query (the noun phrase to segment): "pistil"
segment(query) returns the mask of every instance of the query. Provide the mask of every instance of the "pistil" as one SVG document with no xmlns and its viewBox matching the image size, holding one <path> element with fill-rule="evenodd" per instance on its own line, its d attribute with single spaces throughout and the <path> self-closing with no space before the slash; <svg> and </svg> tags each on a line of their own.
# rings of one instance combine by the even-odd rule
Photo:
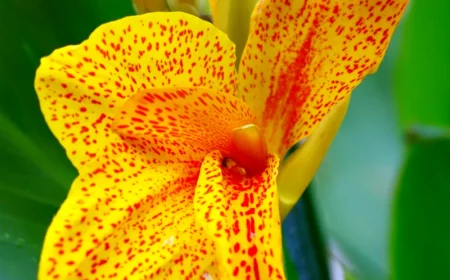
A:
<svg viewBox="0 0 450 280">
<path fill-rule="evenodd" d="M 262 172 L 266 167 L 267 158 L 268 154 L 267 149 L 267 145 L 262 132 L 256 124 L 249 124 L 236 128 L 233 131 L 233 141 L 235 150 L 232 158 L 238 166 L 244 168 L 247 174 L 252 175 Z"/>
</svg>

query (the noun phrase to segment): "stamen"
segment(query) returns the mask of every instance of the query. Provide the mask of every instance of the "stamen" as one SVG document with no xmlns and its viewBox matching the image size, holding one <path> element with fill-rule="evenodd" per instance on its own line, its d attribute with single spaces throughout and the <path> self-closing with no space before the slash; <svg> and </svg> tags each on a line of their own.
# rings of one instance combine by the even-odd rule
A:
<svg viewBox="0 0 450 280">
<path fill-rule="evenodd" d="M 238 166 L 238 165 L 235 160 L 234 160 L 230 158 L 224 158 L 223 162 L 223 166 L 234 171 L 240 175 L 242 176 L 246 175 L 246 170 L 242 167 Z"/>
</svg>

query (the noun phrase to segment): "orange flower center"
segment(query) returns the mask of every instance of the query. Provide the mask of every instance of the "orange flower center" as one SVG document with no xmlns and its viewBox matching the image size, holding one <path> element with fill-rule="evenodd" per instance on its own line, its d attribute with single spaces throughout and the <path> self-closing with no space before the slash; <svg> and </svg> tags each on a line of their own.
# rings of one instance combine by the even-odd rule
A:
<svg viewBox="0 0 450 280">
<path fill-rule="evenodd" d="M 234 151 L 232 159 L 238 166 L 244 169 L 246 174 L 253 175 L 260 173 L 266 168 L 268 152 L 266 142 L 263 134 L 256 124 L 248 124 L 234 129 L 233 130 L 233 137 Z M 225 162 L 226 166 L 227 162 Z"/>
</svg>

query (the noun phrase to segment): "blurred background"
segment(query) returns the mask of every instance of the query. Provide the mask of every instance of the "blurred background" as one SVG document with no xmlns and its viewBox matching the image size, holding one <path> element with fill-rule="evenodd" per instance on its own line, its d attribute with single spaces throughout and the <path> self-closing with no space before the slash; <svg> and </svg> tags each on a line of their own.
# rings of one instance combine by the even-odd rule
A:
<svg viewBox="0 0 450 280">
<path fill-rule="evenodd" d="M 391 43 L 384 61 L 376 74 L 368 77 L 354 92 L 348 113 L 340 130 L 310 187 L 283 224 L 286 269 L 289 279 L 366 279 L 370 280 L 399 279 L 450 279 L 447 271 L 450 267 L 450 154 L 450 88 L 449 84 L 450 40 L 450 2 L 443 0 L 428 1 L 412 0 Z M 130 0 L 81 0 L 75 1 L 37 0 L 1 0 L 0 5 L 0 167 L 0 280 L 35 279 L 40 251 L 46 229 L 63 200 L 76 173 L 62 149 L 50 132 L 41 115 L 33 85 L 34 75 L 40 59 L 56 48 L 81 42 L 100 24 L 135 13 Z M 198 15 L 208 16 L 207 1 L 197 1 Z M 183 7 L 187 11 L 192 12 L 191 7 Z"/>
</svg>

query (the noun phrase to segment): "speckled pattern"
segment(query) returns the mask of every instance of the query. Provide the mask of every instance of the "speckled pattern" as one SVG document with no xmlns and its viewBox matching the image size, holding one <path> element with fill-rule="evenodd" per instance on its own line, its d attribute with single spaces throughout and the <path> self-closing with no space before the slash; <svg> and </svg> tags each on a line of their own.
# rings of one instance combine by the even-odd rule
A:
<svg viewBox="0 0 450 280">
<path fill-rule="evenodd" d="M 253 13 L 251 32 L 238 75 L 235 70 L 234 46 L 227 36 L 208 23 L 189 15 L 180 13 L 155 13 L 129 17 L 100 26 L 80 45 L 61 48 L 42 60 L 36 75 L 35 86 L 46 121 L 79 172 L 66 199 L 47 232 L 39 266 L 38 279 L 284 279 L 277 188 L 278 158 L 295 142 L 311 133 L 322 117 L 366 75 L 378 67 L 394 29 L 406 4 L 406 0 L 370 1 L 316 1 L 261 0 Z M 223 164 L 225 158 L 237 158 L 232 129 L 253 123 L 262 127 L 270 150 L 265 169 L 257 174 L 245 175 L 237 169 Z"/>
<path fill-rule="evenodd" d="M 384 56 L 387 46 L 409 0 L 304 0 L 300 1 L 288 0 L 268 0 L 259 2 L 253 13 L 249 39 L 241 60 L 239 76 L 240 92 L 251 106 L 266 133 L 271 151 L 283 155 L 295 143 L 312 133 L 325 115 L 360 83 L 364 77 L 377 69 Z"/>
<path fill-rule="evenodd" d="M 43 58 L 36 75 L 35 86 L 39 96 L 41 108 L 52 131 L 66 149 L 69 157 L 77 168 L 85 165 L 87 161 L 96 156 L 103 144 L 111 134 L 111 122 L 118 111 L 129 98 L 136 93 L 145 89 L 177 86 L 198 87 L 235 95 L 236 79 L 234 45 L 228 40 L 227 36 L 202 20 L 179 13 L 166 14 L 162 13 L 130 17 L 103 25 L 94 31 L 88 40 L 77 46 L 70 46 L 56 50 L 48 57 Z"/>
<path fill-rule="evenodd" d="M 146 140 L 149 153 L 158 153 L 158 147 L 152 146 L 152 141 L 162 141 L 166 150 L 170 149 L 171 161 L 180 156 L 188 154 L 191 158 L 202 159 L 206 153 L 216 149 L 221 151 L 225 155 L 231 157 L 234 149 L 231 134 L 233 129 L 249 123 L 254 123 L 255 119 L 248 106 L 245 102 L 228 94 L 200 88 L 180 88 L 175 87 L 167 89 L 151 89 L 139 92 L 127 101 L 116 117 L 116 121 L 113 125 L 114 130 L 132 141 L 137 138 Z"/>
<path fill-rule="evenodd" d="M 227 169 L 223 170 L 220 165 L 220 154 L 216 152 L 208 155 L 203 162 L 202 169 L 196 189 L 194 202 L 196 217 L 217 246 L 219 267 L 227 270 L 221 275 L 229 275 L 237 279 L 284 279 L 281 245 L 281 226 L 278 209 L 278 199 L 275 180 L 277 175 L 278 159 L 273 156 L 269 156 L 267 168 L 260 175 L 245 178 Z M 229 279 L 224 277 L 218 279 Z"/>
</svg>

